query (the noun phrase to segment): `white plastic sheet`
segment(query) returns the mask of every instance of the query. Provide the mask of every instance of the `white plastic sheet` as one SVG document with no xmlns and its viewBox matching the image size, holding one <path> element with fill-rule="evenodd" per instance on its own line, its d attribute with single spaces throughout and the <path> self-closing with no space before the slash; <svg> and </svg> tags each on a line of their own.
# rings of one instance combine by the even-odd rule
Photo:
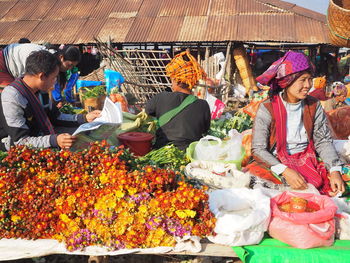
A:
<svg viewBox="0 0 350 263">
<path fill-rule="evenodd" d="M 216 226 L 214 230 L 218 235 L 207 237 L 210 241 L 215 243 L 232 246 L 238 246 L 258 244 L 262 239 L 266 230 L 267 230 L 270 218 L 270 198 L 264 195 L 260 189 L 252 189 L 243 188 L 239 189 L 232 189 L 218 190 L 214 191 L 209 194 L 209 205 L 210 209 L 215 215 L 217 219 Z"/>
<path fill-rule="evenodd" d="M 170 247 L 160 247 L 145 249 L 122 249 L 114 251 L 110 251 L 108 248 L 96 246 L 90 246 L 85 248 L 84 251 L 75 251 L 71 252 L 67 250 L 64 243 L 61 243 L 56 240 L 48 239 L 31 240 L 15 239 L 0 239 L 0 261 L 8 260 L 12 260 L 24 258 L 29 258 L 45 256 L 53 254 L 59 254 L 82 255 L 92 256 L 119 255 L 140 252 L 156 254 L 165 253 L 170 252 L 176 248 Z M 178 251 L 185 250 L 189 250 L 194 249 L 193 246 L 189 245 L 188 241 L 190 238 L 186 240 L 178 240 Z M 199 244 L 201 250 L 200 242 L 197 242 L 195 250 L 197 251 Z M 186 244 L 182 244 L 181 241 L 186 242 Z M 195 241 L 194 237 L 190 237 Z"/>
</svg>

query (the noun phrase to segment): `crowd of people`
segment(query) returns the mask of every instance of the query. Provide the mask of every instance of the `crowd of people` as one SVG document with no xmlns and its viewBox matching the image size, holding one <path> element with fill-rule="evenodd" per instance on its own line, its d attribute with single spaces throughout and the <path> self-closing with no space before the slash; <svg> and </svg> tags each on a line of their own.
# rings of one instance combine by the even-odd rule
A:
<svg viewBox="0 0 350 263">
<path fill-rule="evenodd" d="M 269 97 L 259 107 L 254 122 L 252 141 L 253 161 L 246 167 L 253 174 L 257 168 L 266 170 L 267 178 L 277 184 L 288 184 L 294 189 L 306 189 L 308 183 L 313 184 L 321 193 L 333 196 L 343 193 L 345 188 L 341 175 L 342 164 L 332 143 L 332 132 L 328 124 L 326 112 L 345 106 L 345 101 L 348 96 L 348 89 L 343 83 L 335 82 L 329 93 L 323 79 L 317 87 L 313 84 L 314 66 L 303 53 L 288 51 L 257 78 L 258 83 L 269 86 Z M 79 49 L 73 46 L 68 46 L 58 50 L 49 50 L 44 46 L 31 43 L 15 43 L 7 46 L 0 53 L 0 86 L 4 87 L 0 97 L 0 149 L 5 151 L 14 145 L 30 145 L 34 147 L 49 147 L 70 148 L 76 138 L 69 133 L 59 133 L 59 127 L 76 127 L 85 122 L 91 122 L 101 114 L 98 110 L 85 114 L 72 115 L 60 113 L 57 107 L 62 101 L 62 92 L 70 81 L 66 76 L 71 76 L 81 57 Z M 210 109 L 207 102 L 192 95 L 192 89 L 200 79 L 206 79 L 206 74 L 188 50 L 176 55 L 166 67 L 166 72 L 172 83 L 172 92 L 163 92 L 150 99 L 145 108 L 147 114 L 155 117 L 158 121 L 155 145 L 155 149 L 171 143 L 184 151 L 192 141 L 197 141 L 206 134 L 210 127 L 211 117 Z M 65 97 L 69 100 L 71 91 L 69 87 Z"/>
</svg>

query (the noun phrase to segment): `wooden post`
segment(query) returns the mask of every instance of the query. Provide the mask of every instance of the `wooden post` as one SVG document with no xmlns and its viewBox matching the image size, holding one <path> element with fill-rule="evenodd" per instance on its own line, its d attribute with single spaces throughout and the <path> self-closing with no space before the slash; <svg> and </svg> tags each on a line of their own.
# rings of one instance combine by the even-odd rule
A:
<svg viewBox="0 0 350 263">
<path fill-rule="evenodd" d="M 208 70 L 209 72 L 209 47 L 206 47 L 205 52 L 205 71 L 208 75 L 209 74 Z"/>
</svg>

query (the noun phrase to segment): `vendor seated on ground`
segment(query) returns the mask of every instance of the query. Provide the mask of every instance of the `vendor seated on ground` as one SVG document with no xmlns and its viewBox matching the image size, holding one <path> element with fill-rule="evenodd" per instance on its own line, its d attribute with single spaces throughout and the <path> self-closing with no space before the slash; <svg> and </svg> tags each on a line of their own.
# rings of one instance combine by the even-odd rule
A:
<svg viewBox="0 0 350 263">
<path fill-rule="evenodd" d="M 331 97 L 331 99 L 327 100 L 324 106 L 324 110 L 327 112 L 333 110 L 346 106 L 348 106 L 345 102 L 345 101 L 347 98 L 348 90 L 346 86 L 341 82 L 334 82 L 332 86 Z"/>
<path fill-rule="evenodd" d="M 307 95 L 311 87 L 312 67 L 307 57 L 301 53 L 289 51 L 281 58 L 272 64 L 268 70 L 256 79 L 261 83 L 270 86 L 270 98 L 260 105 L 254 123 L 252 137 L 252 154 L 255 161 L 246 167 L 254 175 L 263 177 L 277 184 L 286 183 L 294 189 L 307 189 L 307 183 L 313 184 L 322 194 L 333 196 L 345 192 L 345 187 L 341 175 L 341 163 L 332 143 L 331 133 L 328 127 L 325 113 L 317 99 Z M 325 165 L 317 161 L 316 153 L 323 161 Z"/>
<path fill-rule="evenodd" d="M 40 101 L 40 92 L 46 93 L 50 90 L 52 90 L 59 71 L 60 62 L 56 56 L 45 50 L 41 50 L 32 53 L 27 59 L 25 73 L 24 77 L 17 79 L 6 87 L 1 94 L 0 99 L 0 149 L 4 151 L 9 149 L 13 145 L 26 145 L 34 147 L 46 148 L 53 147 L 67 148 L 71 147 L 76 138 L 68 133 L 58 134 L 55 131 L 52 123 L 59 124 L 62 126 L 74 125 L 76 126 L 87 121 L 90 122 L 100 115 L 100 111 L 95 111 L 90 113 L 85 116 L 81 114 L 79 115 L 62 114 L 51 104 L 52 107 L 43 107 Z"/>
<path fill-rule="evenodd" d="M 190 143 L 197 141 L 209 130 L 211 118 L 210 109 L 207 102 L 192 95 L 192 89 L 199 79 L 204 79 L 206 74 L 192 55 L 187 50 L 175 56 L 171 62 L 166 67 L 166 73 L 171 78 L 172 84 L 172 92 L 163 92 L 158 94 L 148 101 L 146 108 L 146 113 L 157 118 L 159 126 L 156 132 L 156 141 L 154 147 L 159 148 L 168 144 L 173 144 L 182 150 L 186 149 Z"/>
</svg>

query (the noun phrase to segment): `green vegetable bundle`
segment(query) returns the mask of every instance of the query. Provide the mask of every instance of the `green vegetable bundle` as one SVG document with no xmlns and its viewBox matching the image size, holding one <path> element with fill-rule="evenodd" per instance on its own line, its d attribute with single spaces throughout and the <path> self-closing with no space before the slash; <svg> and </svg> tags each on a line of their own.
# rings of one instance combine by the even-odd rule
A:
<svg viewBox="0 0 350 263">
<path fill-rule="evenodd" d="M 216 120 L 212 120 L 211 123 L 210 130 L 209 128 L 208 134 L 222 139 L 226 137 L 227 137 L 228 133 L 231 129 L 235 129 L 239 132 L 242 132 L 248 129 L 251 129 L 253 125 L 253 121 L 249 115 L 245 113 L 237 111 L 233 117 L 227 119 L 223 118 Z"/>
<path fill-rule="evenodd" d="M 5 158 L 8 154 L 9 153 L 0 151 L 0 161 Z"/>
<path fill-rule="evenodd" d="M 95 86 L 91 88 L 84 87 L 83 90 L 84 90 L 82 95 L 82 99 L 84 100 L 88 98 L 96 98 L 102 95 L 106 95 L 106 87 L 103 85 L 98 85 L 100 86 Z"/>
<path fill-rule="evenodd" d="M 80 114 L 85 112 L 85 110 L 83 109 L 78 109 L 74 107 L 70 104 L 66 104 L 62 106 L 59 110 L 61 113 L 70 114 Z"/>
<path fill-rule="evenodd" d="M 167 145 L 159 149 L 155 150 L 154 150 L 143 156 L 137 159 L 136 162 L 140 164 L 144 164 L 156 165 L 160 167 L 166 167 L 164 166 L 170 167 L 174 169 L 180 169 L 184 166 L 188 164 L 189 162 L 184 151 L 182 151 L 175 146 L 173 145 Z"/>
</svg>

